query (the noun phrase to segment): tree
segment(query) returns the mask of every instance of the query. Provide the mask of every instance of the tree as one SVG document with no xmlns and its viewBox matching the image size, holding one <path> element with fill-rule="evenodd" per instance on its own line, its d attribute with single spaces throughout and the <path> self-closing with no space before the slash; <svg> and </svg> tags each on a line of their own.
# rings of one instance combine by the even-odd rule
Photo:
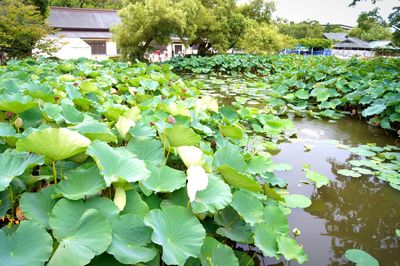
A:
<svg viewBox="0 0 400 266">
<path fill-rule="evenodd" d="M 38 42 L 40 40 L 47 36 L 51 30 L 45 23 L 44 19 L 34 5 L 25 4 L 18 0 L 4 0 L 0 2 L 0 52 L 6 52 L 10 58 L 19 58 L 33 55 L 32 54 L 32 50 Z"/>
<path fill-rule="evenodd" d="M 272 19 L 272 14 L 275 10 L 275 4 L 274 2 L 270 2 L 263 0 L 253 0 L 238 7 L 239 12 L 246 17 L 254 20 L 260 23 L 270 23 Z"/>
<path fill-rule="evenodd" d="M 395 29 L 395 33 L 394 31 L 392 38 L 394 46 L 395 45 L 400 46 L 400 5 L 399 7 L 395 7 L 389 17 L 390 25 L 392 25 Z"/>
<path fill-rule="evenodd" d="M 339 25 L 335 24 L 331 24 L 329 23 L 325 25 L 324 32 L 327 33 L 338 33 L 347 32 L 346 30 L 342 30 L 344 29 Z"/>
<path fill-rule="evenodd" d="M 179 37 L 183 40 L 186 38 L 191 39 L 194 35 L 195 28 L 193 21 L 198 12 L 199 6 L 197 1 L 189 0 L 174 1 L 172 0 L 147 0 L 145 1 L 131 1 L 118 13 L 121 19 L 121 23 L 117 25 L 112 29 L 113 37 L 117 43 L 122 55 L 126 59 L 133 60 L 137 58 L 143 59 L 146 51 L 152 42 L 163 43 L 169 43 L 171 36 L 175 35 Z"/>
<path fill-rule="evenodd" d="M 30 3 L 35 6 L 36 6 L 42 16 L 42 17 L 46 18 L 48 15 L 49 0 L 30 0 Z"/>
<path fill-rule="evenodd" d="M 390 28 L 384 20 L 379 14 L 379 9 L 375 8 L 374 10 L 367 12 L 362 12 L 359 16 L 357 21 L 358 25 L 349 32 L 349 36 L 357 37 L 364 40 L 368 41 L 381 40 L 387 40 L 392 38 L 392 34 Z"/>
<path fill-rule="evenodd" d="M 50 5 L 53 6 L 66 7 L 87 8 L 93 8 L 112 9 L 118 9 L 122 8 L 122 0 L 70 0 L 50 0 Z"/>
<path fill-rule="evenodd" d="M 310 38 L 323 38 L 324 28 L 318 21 L 305 21 L 298 23 L 291 22 L 289 23 L 286 21 L 279 21 L 278 24 L 279 32 L 297 39 Z"/>
<path fill-rule="evenodd" d="M 255 21 L 251 21 L 244 35 L 239 42 L 239 48 L 247 52 L 261 54 L 273 54 L 278 52 L 285 48 L 291 48 L 295 43 L 294 39 L 290 36 L 284 35 L 278 32 L 273 25 L 265 23 L 258 23 Z"/>
</svg>

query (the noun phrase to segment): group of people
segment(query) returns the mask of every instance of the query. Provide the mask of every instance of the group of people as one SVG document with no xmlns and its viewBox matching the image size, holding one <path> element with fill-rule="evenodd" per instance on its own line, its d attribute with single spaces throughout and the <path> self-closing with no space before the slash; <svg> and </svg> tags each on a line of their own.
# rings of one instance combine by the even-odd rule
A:
<svg viewBox="0 0 400 266">
<path fill-rule="evenodd" d="M 178 56 L 184 56 L 184 52 L 180 51 L 176 54 L 174 50 L 173 49 L 171 55 L 166 48 L 161 51 L 160 49 L 156 50 L 151 53 L 146 53 L 145 57 L 148 61 L 152 63 L 157 62 L 164 62 L 169 60 L 173 57 Z"/>
</svg>

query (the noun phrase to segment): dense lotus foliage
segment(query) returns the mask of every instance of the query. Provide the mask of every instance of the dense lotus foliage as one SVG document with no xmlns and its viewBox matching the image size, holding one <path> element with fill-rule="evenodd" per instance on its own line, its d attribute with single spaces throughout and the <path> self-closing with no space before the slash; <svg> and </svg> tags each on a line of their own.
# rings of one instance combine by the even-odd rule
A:
<svg viewBox="0 0 400 266">
<path fill-rule="evenodd" d="M 381 58 L 370 60 L 341 60 L 334 57 L 279 56 L 233 55 L 218 55 L 211 57 L 176 58 L 170 62 L 174 67 L 175 71 L 198 74 L 212 74 L 216 75 L 227 74 L 231 76 L 242 74 L 247 77 L 245 89 L 250 87 L 257 88 L 263 88 L 265 92 L 257 98 L 263 98 L 266 104 L 274 109 L 273 111 L 279 114 L 290 112 L 303 116 L 337 118 L 347 114 L 357 115 L 368 120 L 370 124 L 391 130 L 400 130 L 400 59 Z"/>
<path fill-rule="evenodd" d="M 195 82 L 186 82 L 172 72 L 169 65 L 128 64 L 109 61 L 98 62 L 86 60 L 71 61 L 27 60 L 10 62 L 0 69 L 0 213 L 1 220 L 0 241 L 0 257 L 3 265 L 130 265 L 134 264 L 157 265 L 164 263 L 170 265 L 254 265 L 253 258 L 260 255 L 305 263 L 307 256 L 291 234 L 287 218 L 293 208 L 307 208 L 312 202 L 303 195 L 289 194 L 285 189 L 285 181 L 276 176 L 274 172 L 289 170 L 290 165 L 273 163 L 268 151 L 273 142 L 284 138 L 284 130 L 292 128 L 292 121 L 278 117 L 267 110 L 245 107 L 220 106 L 214 98 L 200 95 Z M 268 132 L 267 136 L 254 135 L 252 128 L 256 125 Z M 246 253 L 237 248 L 237 244 L 247 245 L 250 250 Z"/>
</svg>

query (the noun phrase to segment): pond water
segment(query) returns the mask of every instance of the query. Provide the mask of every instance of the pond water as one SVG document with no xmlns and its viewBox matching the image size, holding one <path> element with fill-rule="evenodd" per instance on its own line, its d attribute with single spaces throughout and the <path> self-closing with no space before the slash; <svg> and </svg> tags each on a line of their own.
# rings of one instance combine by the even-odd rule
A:
<svg viewBox="0 0 400 266">
<path fill-rule="evenodd" d="M 320 266 L 327 265 L 353 265 L 344 258 L 344 254 L 347 249 L 355 248 L 364 250 L 372 255 L 383 265 L 393 266 L 400 265 L 400 238 L 396 237 L 395 230 L 400 228 L 400 192 L 391 187 L 386 183 L 372 176 L 363 176 L 359 178 L 343 177 L 336 172 L 341 169 L 351 168 L 348 162 L 359 157 L 333 144 L 328 140 L 337 140 L 342 144 L 354 146 L 375 142 L 378 146 L 393 145 L 396 140 L 392 135 L 381 129 L 370 126 L 365 122 L 353 117 L 348 117 L 333 121 L 308 118 L 291 117 L 294 123 L 294 129 L 297 134 L 297 138 L 279 144 L 279 152 L 271 158 L 274 162 L 292 164 L 293 170 L 286 172 L 278 172 L 278 176 L 284 178 L 288 183 L 288 192 L 306 195 L 312 200 L 312 205 L 305 209 L 294 209 L 289 218 L 291 229 L 298 227 L 301 231 L 301 235 L 297 239 L 303 246 L 310 259 L 304 265 Z M 237 90 L 232 89 L 232 84 L 224 84 L 223 80 L 214 82 L 204 89 L 203 93 L 219 98 L 221 104 L 231 104 L 236 96 L 243 95 L 243 89 L 240 85 L 236 85 Z M 312 170 L 324 175 L 331 179 L 331 184 L 316 190 L 312 184 L 305 184 L 304 164 L 310 164 Z M 248 98 L 247 105 L 261 107 L 263 103 L 256 98 L 263 91 L 251 90 Z M 269 258 L 259 258 L 262 265 L 284 265 Z M 304 145 L 309 145 L 313 147 L 310 151 L 305 151 Z M 289 265 L 299 265 L 294 261 Z"/>
</svg>

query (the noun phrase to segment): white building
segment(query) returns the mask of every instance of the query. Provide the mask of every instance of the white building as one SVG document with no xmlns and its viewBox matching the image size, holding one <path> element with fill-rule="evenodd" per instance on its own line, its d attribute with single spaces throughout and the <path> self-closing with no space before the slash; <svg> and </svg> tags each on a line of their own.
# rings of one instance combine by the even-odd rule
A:
<svg viewBox="0 0 400 266">
<path fill-rule="evenodd" d="M 95 59 L 105 59 L 109 57 L 118 55 L 118 51 L 116 43 L 112 41 L 112 34 L 110 31 L 111 27 L 121 22 L 115 10 L 91 9 L 56 7 L 51 7 L 48 19 L 48 24 L 59 31 L 56 34 L 47 38 L 56 40 L 57 45 L 61 49 L 53 55 L 62 59 L 67 59 L 83 57 Z M 169 58 L 172 55 L 197 53 L 197 51 L 185 45 L 183 41 L 177 37 L 171 37 L 171 43 L 162 45 L 151 43 L 152 48 L 162 52 L 165 50 Z"/>
</svg>

